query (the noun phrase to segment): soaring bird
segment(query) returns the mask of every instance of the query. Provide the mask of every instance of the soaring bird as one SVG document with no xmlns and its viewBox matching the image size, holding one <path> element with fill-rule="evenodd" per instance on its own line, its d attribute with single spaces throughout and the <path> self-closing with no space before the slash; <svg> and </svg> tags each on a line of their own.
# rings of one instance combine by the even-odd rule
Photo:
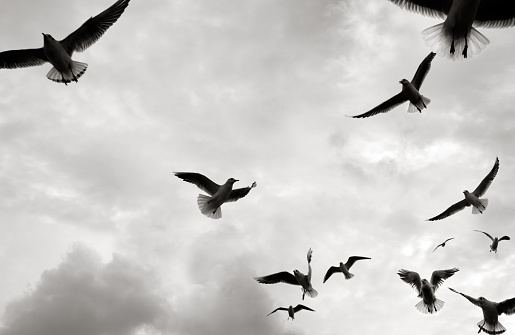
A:
<svg viewBox="0 0 515 335">
<path fill-rule="evenodd" d="M 499 167 L 499 160 L 497 157 L 492 169 L 487 176 L 486 176 L 472 193 L 468 192 L 467 190 L 463 191 L 465 199 L 462 200 L 454 204 L 440 214 L 434 217 L 427 220 L 428 221 L 433 221 L 443 219 L 448 217 L 464 209 L 464 208 L 472 205 L 472 213 L 475 214 L 481 213 L 481 214 L 485 211 L 488 204 L 488 199 L 480 199 L 481 195 L 482 197 L 488 189 L 497 174 Z"/>
<path fill-rule="evenodd" d="M 451 240 L 455 238 L 453 237 L 454 238 L 449 238 L 447 239 L 443 242 L 441 244 L 437 245 L 433 251 L 434 252 L 437 248 L 441 246 L 441 247 L 445 247 L 446 243 Z"/>
<path fill-rule="evenodd" d="M 274 313 L 279 310 L 284 310 L 288 312 L 288 316 L 289 314 L 287 321 L 290 317 L 291 318 L 293 322 L 294 318 L 294 314 L 299 311 L 305 309 L 303 310 L 316 311 L 299 303 L 296 307 L 294 307 L 290 305 L 288 308 L 280 307 L 271 312 L 266 316 L 268 316 L 273 313 Z"/>
<path fill-rule="evenodd" d="M 47 62 L 51 63 L 54 67 L 47 73 L 47 78 L 53 81 L 66 84 L 72 81 L 78 82 L 78 78 L 86 71 L 88 64 L 72 60 L 71 57 L 75 51 L 80 52 L 84 51 L 98 40 L 110 26 L 114 24 L 124 11 L 128 5 L 130 0 L 118 0 L 116 3 L 96 16 L 89 19 L 76 30 L 60 41 L 54 39 L 51 35 L 43 33 L 44 47 L 36 49 L 9 50 L 0 53 L 0 69 L 6 68 L 9 69 L 41 65 Z"/>
<path fill-rule="evenodd" d="M 430 103 L 430 99 L 423 96 L 419 93 L 420 88 L 431 66 L 431 62 L 436 54 L 432 52 L 421 62 L 411 82 L 403 78 L 400 82 L 402 85 L 402 91 L 396 95 L 365 113 L 351 117 L 356 118 L 366 118 L 381 113 L 386 113 L 399 105 L 407 101 L 410 101 L 408 112 L 412 113 L 417 111 L 421 112 Z"/>
<path fill-rule="evenodd" d="M 402 269 L 397 273 L 403 281 L 409 284 L 417 290 L 419 298 L 423 299 L 414 306 L 421 312 L 427 314 L 427 313 L 431 314 L 435 313 L 443 308 L 444 303 L 445 302 L 435 297 L 435 292 L 445 279 L 450 277 L 460 269 L 454 267 L 453 269 L 441 270 L 437 270 L 433 272 L 430 281 L 423 279 L 422 280 L 417 272 Z"/>
<path fill-rule="evenodd" d="M 254 279 L 260 283 L 265 284 L 273 284 L 282 282 L 293 285 L 298 285 L 302 287 L 302 293 L 303 291 L 302 299 L 303 301 L 306 294 L 311 298 L 315 298 L 319 293 L 313 288 L 311 284 L 311 280 L 312 270 L 310 265 L 312 254 L 311 247 L 307 253 L 308 269 L 308 274 L 306 275 L 302 274 L 299 270 L 294 270 L 292 274 L 286 271 L 280 272 L 266 276 L 260 277 L 254 277 Z"/>
<path fill-rule="evenodd" d="M 503 28 L 515 26 L 515 5 L 513 1 L 486 0 L 389 0 L 393 3 L 410 11 L 445 20 L 444 22 L 428 28 L 422 32 L 424 40 L 431 50 L 452 59 L 461 59 L 477 54 L 489 44 L 489 40 L 472 26 L 488 28 Z"/>
<path fill-rule="evenodd" d="M 455 290 L 449 287 L 450 290 L 456 293 L 461 295 L 467 299 L 473 304 L 482 308 L 483 314 L 484 319 L 477 323 L 479 329 L 478 333 L 482 331 L 488 334 L 496 335 L 504 333 L 506 329 L 498 320 L 498 316 L 503 313 L 509 315 L 515 313 L 515 298 L 507 299 L 499 303 L 494 302 L 490 301 L 483 297 L 476 299 Z"/>
<path fill-rule="evenodd" d="M 477 230 L 473 230 L 484 234 L 491 239 L 492 243 L 490 246 L 490 252 L 495 251 L 493 252 L 497 253 L 498 243 L 501 241 L 506 240 L 510 240 L 510 237 L 508 236 L 504 236 L 500 238 L 497 237 L 493 238 L 492 236 L 485 232 Z"/>
<path fill-rule="evenodd" d="M 249 193 L 251 189 L 257 186 L 255 181 L 251 186 L 237 189 L 232 189 L 234 183 L 239 181 L 233 178 L 229 178 L 224 185 L 218 185 L 202 174 L 189 172 L 174 172 L 175 175 L 187 182 L 194 184 L 199 188 L 210 195 L 210 196 L 199 194 L 197 201 L 201 213 L 213 219 L 218 219 L 222 217 L 221 209 L 221 205 L 226 202 L 233 202 L 244 197 Z"/>
<path fill-rule="evenodd" d="M 331 266 L 326 273 L 324 277 L 323 283 L 325 283 L 333 273 L 338 272 L 342 272 L 345 277 L 346 280 L 351 279 L 355 275 L 349 272 L 349 271 L 353 264 L 358 260 L 370 259 L 372 258 L 360 256 L 351 256 L 351 258 L 350 256 L 345 264 L 341 262 L 340 262 L 339 266 Z"/>
</svg>

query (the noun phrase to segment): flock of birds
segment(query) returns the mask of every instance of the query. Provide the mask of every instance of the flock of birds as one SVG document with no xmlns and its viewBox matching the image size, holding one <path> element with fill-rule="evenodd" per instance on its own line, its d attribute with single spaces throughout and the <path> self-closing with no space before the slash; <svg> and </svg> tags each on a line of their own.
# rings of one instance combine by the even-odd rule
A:
<svg viewBox="0 0 515 335">
<path fill-rule="evenodd" d="M 412 80 L 401 79 L 402 88 L 401 92 L 365 113 L 351 117 L 356 118 L 365 118 L 389 111 L 409 100 L 408 112 L 421 112 L 430 103 L 430 99 L 420 94 L 419 90 L 430 69 L 432 61 L 437 53 L 454 60 L 467 58 L 478 53 L 489 44 L 489 40 L 473 27 L 503 28 L 515 26 L 515 1 L 499 0 L 388 0 L 400 7 L 415 12 L 434 17 L 445 18 L 444 22 L 423 30 L 423 38 L 432 51 L 420 64 Z M 89 19 L 76 30 L 60 41 L 54 39 L 51 35 L 43 33 L 43 48 L 0 51 L 0 69 L 10 69 L 40 65 L 50 62 L 53 66 L 46 77 L 55 82 L 67 84 L 73 81 L 77 82 L 87 69 L 88 64 L 72 60 L 73 53 L 84 51 L 93 44 L 117 21 L 128 5 L 130 0 L 118 0 L 110 7 L 96 16 Z M 233 189 L 236 179 L 230 178 L 221 186 L 202 174 L 190 172 L 175 172 L 176 177 L 193 184 L 209 195 L 199 194 L 197 201 L 201 213 L 213 219 L 222 218 L 221 209 L 222 204 L 235 201 L 246 196 L 256 184 L 243 188 Z M 436 298 L 435 293 L 445 280 L 454 275 L 460 269 L 433 270 L 430 280 L 422 279 L 417 272 L 401 269 L 398 273 L 400 279 L 415 288 L 421 300 L 415 307 L 423 313 L 433 314 L 442 309 L 444 302 Z M 483 331 L 489 334 L 502 334 L 506 329 L 498 320 L 498 315 L 515 313 L 515 297 L 498 303 L 490 301 L 482 297 L 476 299 L 450 288 L 448 288 L 482 309 L 484 319 L 478 322 L 479 332 Z M 472 205 L 472 214 L 482 213 L 487 209 L 488 199 L 481 199 L 497 174 L 500 160 L 496 158 L 493 168 L 473 192 L 464 191 L 464 199 L 454 204 L 438 215 L 427 220 L 432 221 L 444 219 Z M 292 273 L 285 271 L 254 278 L 257 282 L 265 284 L 285 283 L 302 287 L 302 301 L 306 295 L 314 299 L 319 294 L 313 287 L 311 281 L 311 267 L 312 249 L 307 254 L 308 273 L 304 274 L 297 270 Z M 363 256 L 350 256 L 346 262 L 329 268 L 324 277 L 324 283 L 335 273 L 342 273 L 345 279 L 351 279 L 354 275 L 349 272 L 355 261 L 371 259 Z M 266 316 L 281 310 L 287 311 L 289 318 L 294 319 L 294 314 L 302 310 L 315 311 L 299 303 L 297 306 L 279 307 Z M 490 251 L 497 252 L 499 241 L 510 240 L 510 236 L 494 237 L 485 232 L 476 230 L 491 239 Z M 434 251 L 454 238 L 450 238 L 435 247 Z"/>
</svg>

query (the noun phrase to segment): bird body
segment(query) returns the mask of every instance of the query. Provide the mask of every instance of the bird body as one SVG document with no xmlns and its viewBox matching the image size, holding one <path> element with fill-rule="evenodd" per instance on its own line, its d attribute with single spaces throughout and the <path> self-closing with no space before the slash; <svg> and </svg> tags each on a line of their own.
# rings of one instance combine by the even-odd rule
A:
<svg viewBox="0 0 515 335">
<path fill-rule="evenodd" d="M 288 319 L 291 318 L 293 322 L 295 313 L 299 312 L 301 310 L 316 311 L 299 303 L 296 307 L 294 307 L 290 305 L 288 308 L 280 307 L 271 312 L 266 316 L 268 316 L 273 313 L 274 313 L 279 310 L 284 310 L 288 312 Z"/>
<path fill-rule="evenodd" d="M 490 252 L 494 252 L 497 253 L 497 250 L 499 242 L 505 240 L 510 240 L 510 237 L 506 235 L 500 238 L 496 237 L 493 237 L 489 234 L 483 231 L 475 230 L 473 231 L 479 232 L 484 234 L 491 239 L 492 243 L 490 246 Z"/>
<path fill-rule="evenodd" d="M 350 273 L 350 269 L 354 263 L 358 260 L 370 259 L 372 258 L 360 256 L 352 256 L 350 257 L 349 257 L 346 263 L 341 262 L 340 261 L 339 266 L 333 266 L 328 269 L 324 277 L 323 283 L 325 283 L 333 273 L 339 272 L 343 273 L 343 274 L 346 280 L 350 279 L 354 277 L 354 274 Z"/>
</svg>

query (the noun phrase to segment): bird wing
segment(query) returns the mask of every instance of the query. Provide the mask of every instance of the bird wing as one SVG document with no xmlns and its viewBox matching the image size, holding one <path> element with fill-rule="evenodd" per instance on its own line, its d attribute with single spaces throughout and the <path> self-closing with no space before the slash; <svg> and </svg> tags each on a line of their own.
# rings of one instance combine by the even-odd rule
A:
<svg viewBox="0 0 515 335">
<path fill-rule="evenodd" d="M 506 240 L 510 240 L 510 237 L 508 236 L 504 236 L 500 238 L 499 239 L 498 241 Z"/>
<path fill-rule="evenodd" d="M 312 255 L 313 252 L 311 248 L 308 250 L 307 257 L 308 265 L 311 261 Z"/>
<path fill-rule="evenodd" d="M 433 286 L 435 291 L 444 281 L 446 279 L 454 275 L 454 273 L 458 272 L 460 270 L 457 268 L 453 268 L 451 269 L 443 270 L 439 270 L 433 271 L 430 282 Z"/>
<path fill-rule="evenodd" d="M 294 308 L 294 312 L 297 312 L 303 309 L 305 310 L 314 311 L 316 311 L 308 307 L 301 304 L 299 304 L 295 307 Z"/>
<path fill-rule="evenodd" d="M 432 17 L 439 18 L 445 18 L 449 11 L 453 1 L 451 0 L 390 0 L 391 2 L 400 7 L 412 12 Z"/>
<path fill-rule="evenodd" d="M 27 67 L 34 66 L 38 66 L 48 62 L 48 60 L 44 52 L 43 47 L 38 49 L 27 49 L 13 50 L 5 51 L 0 53 L 0 69 L 10 69 Z"/>
<path fill-rule="evenodd" d="M 350 256 L 345 264 L 345 265 L 348 270 L 350 270 L 350 269 L 354 263 L 358 260 L 370 259 L 372 258 L 361 256 Z"/>
<path fill-rule="evenodd" d="M 492 236 L 485 232 L 484 231 L 474 230 L 474 231 L 482 233 L 489 237 L 493 242 L 494 240 L 494 238 Z"/>
<path fill-rule="evenodd" d="M 358 115 L 352 116 L 352 118 L 364 118 L 368 117 L 373 116 L 380 113 L 385 113 L 391 110 L 401 104 L 407 101 L 407 100 L 403 93 L 401 92 L 396 95 L 377 106 L 365 113 Z"/>
<path fill-rule="evenodd" d="M 504 313 L 508 315 L 513 314 L 515 313 L 515 298 L 511 298 L 498 303 L 497 308 L 498 315 Z"/>
<path fill-rule="evenodd" d="M 285 283 L 293 285 L 300 285 L 294 275 L 288 272 L 285 271 L 277 273 L 266 276 L 260 277 L 254 277 L 254 279 L 260 283 L 265 284 L 273 284 L 282 282 Z"/>
<path fill-rule="evenodd" d="M 467 201 L 464 199 L 454 204 L 440 214 L 434 217 L 427 220 L 428 221 L 434 221 L 443 219 L 448 217 L 462 210 L 467 206 L 470 206 Z"/>
<path fill-rule="evenodd" d="M 438 245 L 434 248 L 433 253 L 438 247 L 443 246 L 444 243 L 442 243 Z"/>
<path fill-rule="evenodd" d="M 323 282 L 324 283 L 326 282 L 333 273 L 337 272 L 341 272 L 341 271 L 340 267 L 331 266 L 327 271 L 324 277 Z"/>
<path fill-rule="evenodd" d="M 187 182 L 191 183 L 195 185 L 203 191 L 207 193 L 212 196 L 216 193 L 221 186 L 217 184 L 212 181 L 207 177 L 203 175 L 198 173 L 184 172 L 174 172 L 175 176 L 180 178 Z"/>
<path fill-rule="evenodd" d="M 426 56 L 417 69 L 417 70 L 411 82 L 416 89 L 419 90 L 423 82 L 431 67 L 431 63 L 434 58 L 436 54 L 436 53 L 432 52 L 427 56 Z"/>
<path fill-rule="evenodd" d="M 496 160 L 492 169 L 489 173 L 481 182 L 476 189 L 472 192 L 475 196 L 479 198 L 479 197 L 483 196 L 488 189 L 495 177 L 498 171 L 499 167 L 499 160 L 497 157 Z"/>
<path fill-rule="evenodd" d="M 279 310 L 283 310 L 288 311 L 288 309 L 283 307 L 280 307 L 278 308 L 266 315 L 267 316 L 271 315 L 270 314 L 274 313 Z"/>
<path fill-rule="evenodd" d="M 421 292 L 421 279 L 418 273 L 417 272 L 401 269 L 398 273 L 398 274 L 403 281 L 409 284 L 414 288 L 415 288 L 420 295 Z"/>
<path fill-rule="evenodd" d="M 499 0 L 490 0 L 488 1 L 481 1 L 479 5 L 473 25 L 477 27 L 492 28 L 507 28 L 515 25 L 515 4 L 513 1 Z"/>
<path fill-rule="evenodd" d="M 97 41 L 105 32 L 110 26 L 114 24 L 124 11 L 128 5 L 130 0 L 118 0 L 117 2 L 96 16 L 89 19 L 76 30 L 70 34 L 60 42 L 67 52 L 71 57 L 74 51 L 81 52 L 85 50 Z"/>
<path fill-rule="evenodd" d="M 241 198 L 245 197 L 250 191 L 253 188 L 257 186 L 256 182 L 253 182 L 253 183 L 251 186 L 243 188 L 240 188 L 232 190 L 227 199 L 225 202 L 232 202 L 236 201 Z"/>
<path fill-rule="evenodd" d="M 467 295 L 457 291 L 449 287 L 450 290 L 456 293 L 461 295 L 467 299 L 472 303 L 477 306 L 481 307 L 478 300 Z"/>
</svg>

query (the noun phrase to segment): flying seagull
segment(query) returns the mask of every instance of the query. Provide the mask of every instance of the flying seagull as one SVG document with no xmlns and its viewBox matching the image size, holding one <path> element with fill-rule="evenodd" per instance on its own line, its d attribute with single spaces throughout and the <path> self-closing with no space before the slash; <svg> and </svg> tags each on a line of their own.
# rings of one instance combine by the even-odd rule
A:
<svg viewBox="0 0 515 335">
<path fill-rule="evenodd" d="M 503 313 L 508 315 L 515 314 L 515 298 L 508 299 L 498 303 L 490 301 L 483 297 L 476 299 L 455 290 L 449 287 L 450 290 L 456 293 L 461 295 L 467 299 L 473 304 L 482 308 L 483 314 L 484 319 L 477 323 L 479 329 L 478 333 L 482 331 L 489 334 L 500 334 L 505 333 L 506 329 L 498 320 L 498 316 Z"/>
<path fill-rule="evenodd" d="M 510 237 L 508 236 L 504 236 L 500 238 L 497 237 L 493 238 L 492 236 L 485 232 L 477 230 L 473 230 L 484 234 L 492 240 L 492 244 L 490 246 L 490 252 L 495 251 L 493 252 L 497 253 L 498 243 L 501 241 L 506 240 L 510 240 Z"/>
<path fill-rule="evenodd" d="M 353 264 L 358 260 L 370 259 L 372 258 L 360 256 L 351 256 L 351 258 L 350 256 L 345 264 L 341 262 L 340 262 L 339 266 L 331 266 L 326 273 L 324 277 L 323 283 L 325 283 L 333 273 L 339 272 L 343 273 L 343 274 L 347 280 L 352 278 L 355 275 L 349 272 L 349 271 Z"/>
<path fill-rule="evenodd" d="M 315 311 L 315 310 L 301 304 L 299 304 L 295 307 L 294 307 L 290 305 L 288 308 L 280 307 L 276 309 L 267 315 L 268 316 L 273 313 L 274 313 L 279 310 L 284 310 L 288 312 L 288 319 L 291 318 L 293 322 L 294 318 L 294 314 L 304 309 L 304 310 Z"/>
<path fill-rule="evenodd" d="M 413 12 L 445 20 L 444 22 L 428 28 L 422 32 L 423 38 L 431 50 L 454 60 L 461 59 L 477 54 L 489 44 L 489 40 L 472 26 L 488 28 L 503 28 L 515 26 L 515 5 L 513 1 L 480 0 L 389 0 L 394 4 Z"/>
<path fill-rule="evenodd" d="M 402 91 L 396 95 L 365 113 L 351 117 L 356 118 L 364 118 L 376 115 L 376 114 L 388 112 L 399 105 L 407 101 L 410 102 L 408 110 L 409 114 L 418 110 L 420 113 L 430 103 L 430 99 L 423 96 L 418 92 L 431 66 L 431 62 L 436 54 L 432 52 L 421 62 L 411 82 L 403 78 L 400 82 L 402 85 Z"/>
<path fill-rule="evenodd" d="M 311 247 L 307 253 L 308 267 L 308 274 L 306 275 L 302 274 L 299 270 L 294 270 L 292 274 L 286 271 L 280 272 L 266 276 L 260 277 L 254 277 L 254 279 L 260 283 L 265 284 L 273 284 L 282 282 L 293 285 L 298 285 L 302 287 L 302 293 L 303 291 L 302 299 L 303 301 L 306 294 L 312 298 L 315 298 L 319 293 L 312 287 L 311 282 L 311 278 L 312 270 L 310 265 L 312 254 Z"/>
<path fill-rule="evenodd" d="M 452 238 L 446 239 L 444 242 L 436 246 L 434 250 L 433 249 L 433 253 L 437 248 L 441 246 L 441 247 L 445 247 L 446 243 L 451 240 L 455 238 L 454 237 Z"/>
<path fill-rule="evenodd" d="M 402 280 L 410 285 L 417 290 L 419 298 L 423 299 L 414 306 L 420 311 L 425 314 L 431 314 L 435 313 L 443 308 L 444 303 L 445 302 L 435 297 L 435 292 L 445 279 L 450 277 L 460 269 L 454 267 L 453 269 L 441 270 L 437 270 L 433 272 L 430 281 L 423 279 L 422 280 L 417 272 L 401 269 L 398 274 Z"/>
<path fill-rule="evenodd" d="M 448 217 L 464 209 L 464 208 L 472 205 L 472 213 L 475 214 L 481 213 L 481 214 L 485 211 L 488 204 L 488 199 L 480 199 L 481 195 L 482 197 L 488 189 L 497 174 L 499 167 L 499 160 L 497 157 L 492 169 L 487 176 L 486 176 L 472 193 L 468 192 L 467 190 L 463 191 L 465 199 L 462 200 L 454 204 L 440 214 L 434 217 L 427 220 L 428 221 L 434 221 L 443 219 Z"/>
<path fill-rule="evenodd" d="M 251 189 L 257 186 L 255 181 L 251 186 L 237 189 L 232 189 L 234 183 L 239 181 L 233 178 L 229 178 L 224 185 L 218 185 L 202 174 L 189 172 L 174 172 L 175 175 L 187 182 L 194 184 L 199 188 L 210 195 L 210 196 L 199 194 L 197 201 L 201 213 L 213 219 L 218 219 L 222 217 L 221 209 L 221 205 L 226 202 L 233 202 L 244 197 L 249 193 Z"/>
<path fill-rule="evenodd" d="M 54 67 L 47 73 L 47 78 L 53 81 L 66 84 L 72 81 L 78 82 L 78 78 L 86 71 L 88 64 L 72 60 L 71 57 L 75 51 L 80 52 L 84 51 L 98 40 L 110 26 L 114 24 L 124 11 L 128 5 L 130 0 L 118 0 L 116 3 L 96 16 L 89 19 L 76 30 L 60 41 L 55 40 L 51 35 L 43 33 L 44 47 L 36 49 L 9 50 L 0 53 L 0 69 L 10 69 L 42 65 L 49 61 Z"/>
</svg>

